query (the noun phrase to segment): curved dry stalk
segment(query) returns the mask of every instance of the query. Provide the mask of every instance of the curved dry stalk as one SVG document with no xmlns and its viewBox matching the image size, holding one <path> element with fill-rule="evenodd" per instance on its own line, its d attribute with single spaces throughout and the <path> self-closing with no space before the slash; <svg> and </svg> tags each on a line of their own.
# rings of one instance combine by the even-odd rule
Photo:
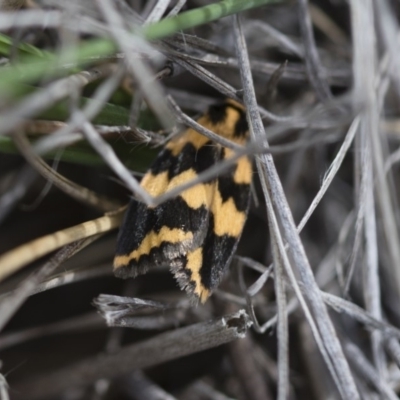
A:
<svg viewBox="0 0 400 400">
<path fill-rule="evenodd" d="M 106 354 L 89 358 L 67 367 L 20 383 L 15 389 L 20 398 L 26 398 L 28 392 L 31 400 L 38 399 L 61 393 L 66 389 L 88 385 L 99 379 L 108 379 L 128 373 L 135 369 L 140 369 L 152 366 L 204 350 L 216 347 L 236 339 L 244 337 L 250 324 L 247 315 L 242 309 L 239 312 L 221 317 L 212 321 L 195 324 L 158 335 L 144 341 L 126 346 L 112 354 Z"/>
<path fill-rule="evenodd" d="M 8 134 L 27 118 L 33 117 L 69 95 L 75 92 L 88 84 L 111 74 L 115 72 L 115 65 L 111 64 L 104 64 L 90 70 L 81 72 L 58 80 L 50 84 L 42 90 L 39 90 L 28 96 L 17 105 L 3 111 L 0 115 L 0 134 Z"/>
<path fill-rule="evenodd" d="M 96 235 L 73 243 L 66 246 L 55 254 L 52 258 L 36 271 L 25 279 L 23 281 L 18 287 L 5 298 L 0 301 L 0 332 L 10 319 L 25 301 L 34 291 L 38 285 L 62 263 L 64 262 L 80 251 L 95 240 L 99 238 L 100 235 Z"/>
<path fill-rule="evenodd" d="M 283 236 L 289 243 L 289 251 L 299 275 L 299 281 L 306 289 L 307 298 L 314 315 L 318 331 L 323 339 L 320 345 L 320 350 L 327 364 L 333 367 L 332 372 L 343 398 L 351 400 L 359 399 L 359 395 L 347 361 L 344 355 L 333 325 L 331 321 L 317 285 L 302 243 L 299 236 L 271 155 L 262 155 L 258 164 L 260 176 L 264 178 L 272 202 L 282 227 Z M 251 134 L 254 139 L 262 140 L 264 130 L 258 110 L 246 44 L 241 30 L 239 16 L 234 16 L 235 30 L 235 37 L 236 51 L 239 59 L 241 76 L 244 90 L 244 96 L 247 109 Z"/>
<path fill-rule="evenodd" d="M 118 227 L 122 220 L 122 215 L 125 209 L 121 209 L 114 213 L 92 220 L 82 223 L 72 227 L 49 234 L 20 246 L 0 256 L 0 281 L 4 280 L 8 276 L 16 272 L 28 264 L 53 251 L 61 247 L 82 239 L 95 235 L 109 231 Z"/>
<path fill-rule="evenodd" d="M 177 400 L 176 396 L 173 396 L 167 392 L 158 385 L 151 380 L 139 370 L 135 370 L 122 379 L 120 385 L 122 388 L 122 392 L 128 396 L 127 398 L 130 398 L 138 400 Z"/>
<path fill-rule="evenodd" d="M 398 400 L 398 397 L 394 390 L 390 387 L 389 383 L 380 377 L 378 371 L 376 371 L 359 347 L 352 343 L 345 343 L 345 349 L 349 359 L 356 370 L 362 376 L 364 380 L 370 383 L 379 393 L 382 398 L 389 400 Z"/>
<path fill-rule="evenodd" d="M 101 211 L 106 212 L 116 210 L 121 207 L 121 203 L 110 200 L 106 197 L 96 193 L 85 187 L 79 185 L 60 174 L 54 170 L 37 155 L 33 150 L 28 139 L 22 131 L 17 130 L 13 134 L 13 140 L 19 150 L 30 164 L 46 179 L 52 183 L 61 190 L 75 199 L 85 204 L 95 207 Z"/>
<path fill-rule="evenodd" d="M 393 196 L 385 169 L 384 160 L 386 156 L 379 128 L 380 109 L 376 93 L 376 64 L 377 58 L 376 39 L 374 25 L 375 12 L 373 2 L 369 1 L 354 0 L 350 2 L 354 47 L 354 61 L 353 65 L 354 81 L 354 108 L 362 108 L 362 134 L 368 136 L 373 150 L 372 154 L 377 200 L 382 219 L 383 230 L 385 235 L 391 260 L 391 268 L 388 272 L 393 278 L 396 285 L 397 295 L 400 295 L 400 253 L 399 243 L 400 239 L 395 209 L 393 203 Z M 371 29 L 364 29 L 367 25 Z"/>
<path fill-rule="evenodd" d="M 104 321 L 99 314 L 94 311 L 90 313 L 85 313 L 76 317 L 66 318 L 62 320 L 15 331 L 10 331 L 0 336 L 0 350 L 4 350 L 33 340 L 42 338 L 46 336 L 53 336 L 68 333 L 74 333 L 83 331 L 100 329 L 104 327 Z"/>
<path fill-rule="evenodd" d="M 168 129 L 175 124 L 169 112 L 166 101 L 164 99 L 163 90 L 160 84 L 153 79 L 153 75 L 150 73 L 152 68 L 139 58 L 134 56 L 131 50 L 135 47 L 145 47 L 149 53 L 151 52 L 155 62 L 158 63 L 163 59 L 163 55 L 155 50 L 139 36 L 131 33 L 126 29 L 125 31 L 123 18 L 112 3 L 106 0 L 97 0 L 98 6 L 102 14 L 110 29 L 111 34 L 118 45 L 125 55 L 125 59 L 129 72 L 134 76 L 136 81 L 148 103 L 164 127 Z M 153 18 L 157 18 L 156 14 Z"/>
<path fill-rule="evenodd" d="M 308 75 L 311 84 L 315 90 L 320 100 L 325 101 L 332 98 L 332 94 L 330 88 L 323 75 L 323 71 L 316 45 L 312 27 L 308 4 L 308 0 L 298 0 L 298 7 L 300 28 L 304 42 L 305 62 Z"/>
</svg>

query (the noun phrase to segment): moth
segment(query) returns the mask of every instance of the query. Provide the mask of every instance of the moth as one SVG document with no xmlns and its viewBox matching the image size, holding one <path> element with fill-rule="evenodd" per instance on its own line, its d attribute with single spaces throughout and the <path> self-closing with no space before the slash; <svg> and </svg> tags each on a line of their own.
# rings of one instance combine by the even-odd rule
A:
<svg viewBox="0 0 400 400">
<path fill-rule="evenodd" d="M 199 300 L 204 303 L 219 284 L 233 257 L 246 220 L 249 204 L 252 169 L 251 161 L 247 156 L 243 156 L 227 171 L 214 178 L 183 191 L 180 195 L 155 207 L 150 207 L 132 198 L 129 205 L 119 232 L 114 263 L 114 272 L 117 277 L 126 278 L 146 273 L 148 269 L 157 266 L 169 266 L 180 287 Z M 153 196 L 157 196 L 189 181 L 218 162 L 228 159 L 234 155 L 234 151 L 214 142 L 190 128 L 181 135 L 171 140 L 159 154 L 141 182 L 141 186 Z M 241 145 L 248 141 L 248 128 L 245 112 L 241 105 L 230 100 L 220 104 L 211 106 L 206 114 L 199 118 L 198 123 L 221 136 Z"/>
</svg>

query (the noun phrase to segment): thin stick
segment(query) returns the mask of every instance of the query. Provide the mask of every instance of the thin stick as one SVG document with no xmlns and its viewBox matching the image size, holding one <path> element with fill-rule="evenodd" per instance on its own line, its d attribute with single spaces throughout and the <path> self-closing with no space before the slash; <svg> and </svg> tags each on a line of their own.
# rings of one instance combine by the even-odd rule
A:
<svg viewBox="0 0 400 400">
<path fill-rule="evenodd" d="M 177 400 L 177 398 L 171 395 L 163 389 L 148 378 L 140 371 L 136 370 L 130 374 L 125 377 L 122 381 L 119 386 L 122 386 L 122 392 L 128 396 L 127 398 L 138 400 Z"/>
<path fill-rule="evenodd" d="M 15 386 L 16 399 L 26 398 L 29 393 L 29 400 L 34 400 L 62 393 L 67 389 L 89 385 L 98 379 L 110 379 L 130 372 L 135 369 L 141 369 L 153 366 L 171 360 L 218 346 L 231 341 L 245 336 L 249 323 L 247 315 L 242 310 L 234 314 L 228 315 L 210 322 L 205 322 L 182 328 L 158 335 L 150 339 L 124 347 L 112 354 L 107 354 L 86 359 L 69 367 L 34 378 Z"/>
<path fill-rule="evenodd" d="M 312 28 L 311 17 L 310 19 L 308 4 L 308 0 L 298 0 L 299 20 L 301 30 L 305 46 L 305 61 L 309 79 L 319 98 L 323 101 L 330 99 L 332 96 L 330 89 L 322 73 L 322 68 L 318 53 Z"/>
<path fill-rule="evenodd" d="M 53 257 L 40 268 L 28 277 L 12 292 L 4 299 L 0 303 L 0 332 L 10 319 L 25 301 L 34 291 L 37 286 L 62 263 L 84 248 L 95 240 L 99 238 L 99 234 L 86 239 L 81 240 L 66 246 L 55 254 Z"/>
<path fill-rule="evenodd" d="M 155 61 L 161 61 L 163 57 L 139 36 L 130 33 L 124 29 L 124 24 L 122 16 L 118 12 L 111 1 L 105 0 L 96 0 L 99 8 L 110 29 L 112 35 L 119 47 L 124 53 L 128 71 L 134 76 L 136 84 L 140 87 L 141 91 L 154 112 L 166 130 L 171 128 L 174 124 L 163 96 L 163 90 L 160 84 L 153 79 L 152 68 L 144 63 L 139 57 L 135 57 L 132 52 L 132 48 L 137 47 L 144 47 L 148 53 L 152 55 Z M 158 18 L 155 14 L 154 18 Z"/>
<path fill-rule="evenodd" d="M 148 194 L 148 192 L 140 186 L 139 182 L 135 179 L 119 159 L 115 153 L 113 148 L 101 137 L 90 122 L 86 120 L 83 114 L 79 112 L 76 112 L 80 119 L 84 120 L 82 127 L 84 134 L 88 141 L 93 147 L 102 157 L 118 176 L 119 176 L 132 192 L 136 194 L 140 200 L 150 204 L 152 200 L 152 196 Z"/>
<path fill-rule="evenodd" d="M 23 343 L 48 336 L 54 336 L 67 333 L 72 333 L 98 330 L 104 327 L 104 321 L 99 314 L 95 312 L 81 314 L 76 317 L 66 318 L 60 321 L 39 325 L 29 328 L 13 331 L 9 331 L 0 336 L 0 350 L 4 350 Z"/>
<path fill-rule="evenodd" d="M 347 343 L 345 347 L 349 360 L 351 360 L 352 364 L 362 376 L 366 381 L 373 385 L 383 398 L 389 400 L 398 400 L 398 397 L 394 390 L 390 387 L 388 382 L 386 382 L 380 378 L 377 372 L 373 367 L 360 349 L 356 345 L 351 343 Z"/>
<path fill-rule="evenodd" d="M 77 184 L 55 171 L 36 154 L 33 150 L 28 139 L 22 131 L 16 130 L 13 135 L 14 142 L 20 151 L 31 165 L 46 179 L 52 183 L 61 190 L 75 199 L 85 204 L 88 204 L 98 209 L 103 212 L 113 211 L 121 207 L 121 204 L 113 201 L 102 195 L 98 194 L 87 188 Z"/>
<path fill-rule="evenodd" d="M 265 177 L 271 199 L 281 224 L 284 238 L 288 241 L 290 254 L 294 261 L 293 265 L 297 267 L 301 284 L 306 288 L 306 296 L 315 315 L 317 325 L 323 339 L 323 343 L 330 358 L 338 378 L 339 388 L 344 398 L 351 400 L 359 399 L 359 395 L 348 364 L 341 347 L 332 323 L 322 299 L 303 246 L 300 239 L 288 204 L 271 155 L 260 155 L 259 171 L 260 175 Z M 240 64 L 241 77 L 244 89 L 244 97 L 247 108 L 250 127 L 253 139 L 263 140 L 264 130 L 260 116 L 258 111 L 246 45 L 241 30 L 239 16 L 234 16 L 235 29 L 235 41 L 237 54 Z M 328 358 L 324 361 L 329 363 Z"/>
<path fill-rule="evenodd" d="M 306 212 L 299 224 L 297 228 L 298 232 L 301 232 L 307 222 L 324 196 L 329 187 L 343 162 L 345 156 L 348 152 L 351 145 L 358 130 L 360 122 L 360 118 L 359 116 L 355 118 L 350 127 L 343 143 L 339 151 L 334 160 L 330 166 L 328 172 L 325 176 L 321 187 Z"/>
<path fill-rule="evenodd" d="M 278 310 L 277 314 L 278 318 L 277 325 L 278 347 L 278 391 L 277 400 L 287 400 L 289 392 L 289 341 L 288 322 L 286 310 L 287 306 L 284 277 L 284 258 L 286 254 L 275 215 L 272 215 L 274 212 L 272 204 L 268 196 L 268 204 L 267 208 L 268 212 L 272 247 L 272 251 L 274 263 L 274 283 L 276 299 Z"/>
<path fill-rule="evenodd" d="M 14 273 L 29 263 L 34 261 L 47 254 L 61 247 L 76 241 L 114 229 L 119 226 L 122 220 L 122 215 L 123 211 L 119 211 L 111 215 L 106 215 L 97 219 L 88 221 L 72 227 L 62 230 L 53 233 L 34 240 L 18 247 L 4 254 L 0 258 L 0 281 L 4 280 L 5 278 Z"/>
<path fill-rule="evenodd" d="M 375 66 L 377 54 L 375 48 L 376 40 L 374 28 L 374 9 L 372 0 L 354 0 L 350 2 L 352 21 L 352 34 L 354 45 L 354 108 L 358 109 L 363 106 L 363 114 L 365 134 L 370 136 L 371 144 L 373 150 L 374 171 L 377 197 L 380 212 L 382 216 L 382 224 L 389 252 L 391 268 L 388 272 L 393 279 L 396 286 L 397 296 L 400 296 L 400 252 L 400 240 L 398 228 L 396 224 L 397 219 L 392 200 L 391 193 L 384 164 L 385 156 L 382 145 L 382 139 L 379 128 L 379 107 L 375 90 L 375 81 L 376 77 Z"/>
<path fill-rule="evenodd" d="M 162 16 L 165 12 L 169 5 L 170 1 L 171 0 L 158 0 L 156 4 L 146 19 L 145 23 L 148 24 L 158 22 L 161 18 Z"/>
<path fill-rule="evenodd" d="M 87 71 L 83 71 L 73 75 L 58 80 L 48 85 L 45 89 L 37 91 L 23 100 L 17 105 L 8 110 L 4 110 L 0 115 L 0 134 L 6 134 L 11 132 L 17 126 L 27 118 L 33 117 L 65 97 L 69 94 L 79 89 L 92 82 L 110 74 L 114 71 L 114 66 L 109 64 L 105 64 Z"/>
</svg>

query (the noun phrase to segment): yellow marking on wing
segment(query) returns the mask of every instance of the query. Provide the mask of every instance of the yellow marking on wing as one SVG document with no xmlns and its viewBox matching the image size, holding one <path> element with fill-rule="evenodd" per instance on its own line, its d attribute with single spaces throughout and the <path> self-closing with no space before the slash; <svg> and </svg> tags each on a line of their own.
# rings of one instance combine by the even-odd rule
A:
<svg viewBox="0 0 400 400">
<path fill-rule="evenodd" d="M 210 209 L 214 216 L 214 233 L 219 236 L 226 235 L 239 238 L 246 218 L 246 214 L 237 210 L 233 199 L 231 198 L 224 202 L 217 188 L 216 182 L 212 183 L 200 184 L 186 190 L 180 194 L 190 208 L 196 209 L 204 205 Z M 132 251 L 128 254 L 116 256 L 114 260 L 114 269 L 126 266 L 133 260 L 138 261 L 141 256 L 149 254 L 152 249 L 160 246 L 162 242 L 189 244 L 193 239 L 193 233 L 176 228 L 171 229 L 164 225 L 158 233 L 151 231 L 144 237 L 138 249 Z M 244 110 L 244 107 L 234 101 L 228 100 L 233 107 L 226 107 L 226 118 L 217 124 L 213 123 L 207 114 L 198 120 L 199 124 L 221 136 L 225 137 L 239 144 L 245 144 L 248 134 L 241 136 L 235 136 L 235 128 L 237 123 L 242 116 L 241 112 L 234 107 Z M 158 196 L 197 177 L 196 171 L 189 169 L 169 180 L 167 171 L 155 175 L 148 171 L 142 180 L 141 185 L 151 196 Z M 200 299 L 203 304 L 212 293 L 202 284 L 200 272 L 203 262 L 203 248 L 200 247 L 187 253 L 187 267 L 191 272 L 191 280 L 194 284 L 194 292 Z M 192 129 L 187 129 L 184 134 L 170 141 L 166 146 L 175 157 L 179 155 L 186 144 L 190 143 L 198 150 L 210 140 Z M 246 156 L 238 160 L 233 179 L 235 183 L 250 183 L 252 175 L 251 162 Z M 224 159 L 231 157 L 234 153 L 231 149 L 225 149 Z M 211 144 L 217 146 L 221 148 L 219 144 Z"/>
<path fill-rule="evenodd" d="M 157 196 L 165 193 L 175 188 L 192 180 L 198 176 L 193 169 L 189 169 L 176 176 L 169 181 L 168 178 L 168 172 L 164 172 L 154 175 L 152 173 L 148 173 L 142 178 L 141 186 L 147 190 L 150 195 Z M 211 204 L 215 188 L 215 184 L 198 184 L 182 192 L 180 195 L 185 201 L 190 208 L 197 209 L 203 205 L 207 207 Z"/>
<path fill-rule="evenodd" d="M 237 162 L 237 166 L 233 178 L 235 183 L 240 184 L 250 184 L 252 180 L 252 167 L 250 159 L 246 156 L 240 158 Z M 224 159 L 229 159 L 235 155 L 235 151 L 228 148 L 224 148 Z"/>
<path fill-rule="evenodd" d="M 198 296 L 203 304 L 210 295 L 210 291 L 204 287 L 201 281 L 200 271 L 203 263 L 203 250 L 201 247 L 187 254 L 187 263 L 186 268 L 191 271 L 191 276 L 190 280 L 195 284 L 194 290 L 194 294 Z"/>
<path fill-rule="evenodd" d="M 216 133 L 239 144 L 243 144 L 247 141 L 246 137 L 235 137 L 235 128 L 236 124 L 241 117 L 241 113 L 235 108 L 227 107 L 226 112 L 226 116 L 225 120 L 218 123 L 218 124 L 214 125 L 212 130 Z"/>
<path fill-rule="evenodd" d="M 197 177 L 197 175 L 195 171 L 191 168 L 187 170 L 182 172 L 171 179 L 170 183 L 168 185 L 168 190 L 170 190 L 180 185 L 184 184 Z"/>
<path fill-rule="evenodd" d="M 209 208 L 215 191 L 215 184 L 199 184 L 181 193 L 179 197 L 183 198 L 188 206 L 193 209 L 197 209 L 203 206 Z"/>
<path fill-rule="evenodd" d="M 149 194 L 153 196 L 158 196 L 166 192 L 168 188 L 169 182 L 168 175 L 168 171 L 167 171 L 154 175 L 149 171 L 143 178 L 141 182 L 141 186 L 146 189 Z"/>
<path fill-rule="evenodd" d="M 235 154 L 235 151 L 233 149 L 227 148 L 225 146 L 223 153 L 223 158 L 226 159 L 232 158 Z"/>
<path fill-rule="evenodd" d="M 199 149 L 207 143 L 209 139 L 203 135 L 190 128 L 189 127 L 182 135 L 175 139 L 173 139 L 167 143 L 166 148 L 170 150 L 173 156 L 176 156 L 180 154 L 183 148 L 186 144 L 190 143 L 196 148 L 194 149 Z M 202 116 L 197 122 L 201 125 L 213 131 L 213 128 L 209 122 L 208 116 Z"/>
<path fill-rule="evenodd" d="M 238 211 L 234 202 L 233 198 L 229 198 L 225 203 L 217 189 L 215 194 L 211 209 L 213 213 L 214 217 L 214 233 L 219 236 L 226 235 L 234 237 L 240 237 L 246 218 L 245 212 Z"/>
<path fill-rule="evenodd" d="M 235 137 L 235 126 L 241 117 L 241 113 L 235 108 L 228 106 L 226 110 L 226 116 L 225 120 L 215 124 L 212 122 L 207 114 L 198 119 L 197 122 L 201 125 L 219 135 L 229 139 L 239 144 L 246 144 L 248 133 L 246 135 L 239 137 Z M 182 150 L 187 143 L 191 143 L 196 149 L 199 149 L 207 143 L 209 139 L 203 135 L 200 134 L 191 128 L 189 128 L 179 137 L 170 141 L 166 146 L 171 151 L 173 156 L 177 156 Z M 232 104 L 233 106 L 242 109 L 244 112 L 244 107 L 238 103 L 232 100 L 228 100 L 228 103 Z"/>
<path fill-rule="evenodd" d="M 215 189 L 215 184 L 198 184 L 184 191 L 179 196 L 184 199 L 187 204 L 190 208 L 197 209 L 202 206 L 208 207 L 211 203 Z M 170 190 L 193 179 L 197 177 L 196 172 L 192 169 L 183 172 L 172 179 L 167 189 Z"/>
<path fill-rule="evenodd" d="M 243 157 L 238 160 L 236 169 L 234 175 L 233 179 L 235 183 L 240 184 L 250 184 L 252 180 L 252 166 L 250 161 L 247 157 Z"/>
<path fill-rule="evenodd" d="M 149 232 L 144 238 L 138 248 L 130 253 L 126 255 L 119 255 L 114 258 L 114 269 L 128 265 L 131 260 L 138 260 L 143 255 L 148 255 L 152 249 L 160 246 L 162 242 L 167 242 L 175 244 L 178 243 L 186 243 L 193 240 L 193 232 L 184 232 L 183 230 L 176 228 L 170 228 L 166 226 L 163 226 L 158 233 L 154 231 Z"/>
</svg>

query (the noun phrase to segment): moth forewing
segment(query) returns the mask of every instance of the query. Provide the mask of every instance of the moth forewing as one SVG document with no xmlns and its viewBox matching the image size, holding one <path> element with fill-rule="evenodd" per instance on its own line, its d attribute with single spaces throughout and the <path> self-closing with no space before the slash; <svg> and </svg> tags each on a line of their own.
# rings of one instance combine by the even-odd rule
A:
<svg viewBox="0 0 400 400">
<path fill-rule="evenodd" d="M 204 302 L 220 282 L 236 249 L 246 219 L 252 174 L 251 161 L 245 155 L 227 172 L 217 177 L 189 188 L 174 198 L 156 207 L 149 207 L 135 200 L 131 200 L 119 233 L 114 264 L 115 275 L 123 278 L 132 277 L 144 273 L 153 266 L 168 265 L 182 289 Z M 213 142 L 192 129 L 188 129 L 184 134 L 170 141 L 160 153 L 149 170 L 143 178 L 141 184 L 151 195 L 158 196 L 194 179 L 199 174 L 218 162 L 233 156 L 233 151 Z M 232 101 L 228 101 L 222 104 L 210 107 L 209 112 L 198 120 L 201 125 L 228 139 L 244 145 L 248 137 L 248 131 L 245 113 L 242 106 Z"/>
</svg>

